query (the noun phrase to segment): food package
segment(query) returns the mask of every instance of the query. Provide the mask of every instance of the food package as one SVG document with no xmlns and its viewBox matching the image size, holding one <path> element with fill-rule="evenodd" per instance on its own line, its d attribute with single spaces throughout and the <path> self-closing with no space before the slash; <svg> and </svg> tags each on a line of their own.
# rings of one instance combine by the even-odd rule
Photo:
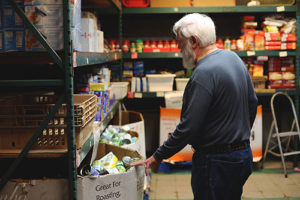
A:
<svg viewBox="0 0 300 200">
<path fill-rule="evenodd" d="M 279 81 L 280 80 L 281 82 L 282 78 L 282 73 L 280 72 L 269 72 L 269 80 L 272 81 Z"/>
</svg>

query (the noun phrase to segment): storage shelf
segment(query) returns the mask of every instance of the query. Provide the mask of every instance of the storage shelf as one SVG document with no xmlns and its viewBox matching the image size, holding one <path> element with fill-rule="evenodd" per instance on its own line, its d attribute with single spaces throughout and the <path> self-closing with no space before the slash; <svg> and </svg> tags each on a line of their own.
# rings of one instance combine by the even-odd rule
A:
<svg viewBox="0 0 300 200">
<path fill-rule="evenodd" d="M 138 58 L 144 59 L 161 58 L 182 58 L 182 54 L 179 52 L 153 52 L 155 53 L 149 52 L 150 53 L 146 52 L 148 53 L 137 53 L 137 57 L 133 59 L 140 59 Z M 123 53 L 123 58 L 126 59 L 131 59 L 132 57 L 132 53 Z"/>
<path fill-rule="evenodd" d="M 163 98 L 165 94 L 165 92 L 128 92 L 128 96 L 127 97 L 128 99 L 137 98 Z M 255 89 L 256 95 L 259 96 L 272 96 L 274 93 L 279 92 L 286 92 L 290 95 L 294 95 L 296 94 L 296 90 L 294 89 L 276 89 L 278 90 L 272 89 Z"/>
<path fill-rule="evenodd" d="M 10 52 L 0 53 L 0 64 L 23 64 L 54 64 L 54 62 L 50 56 L 48 52 L 32 52 L 17 51 L 13 52 Z M 74 61 L 73 65 L 74 67 L 87 65 L 100 64 L 120 60 L 122 55 L 121 52 L 104 53 L 82 52 L 73 52 L 73 57 L 74 55 L 73 61 Z M 63 58 L 63 53 L 62 51 L 58 51 L 58 55 Z"/>
<path fill-rule="evenodd" d="M 296 6 L 257 6 L 253 7 L 241 6 L 235 6 L 231 7 L 173 7 L 155 8 L 151 7 L 139 8 L 123 8 L 123 14 L 168 14 L 181 13 L 181 14 L 198 12 L 205 13 L 250 13 L 271 12 L 296 12 L 297 9 Z"/>
<path fill-rule="evenodd" d="M 117 100 L 111 107 L 109 111 L 102 121 L 96 125 L 100 128 L 100 133 L 102 133 L 108 125 L 111 120 L 118 110 L 119 108 L 119 104 L 120 104 Z M 94 144 L 94 134 L 92 134 L 89 139 L 85 142 L 81 149 L 80 149 L 76 151 L 80 152 L 79 161 L 76 161 L 80 163 L 82 162 L 82 161 L 86 156 L 92 148 Z"/>
<path fill-rule="evenodd" d="M 72 59 L 77 61 L 73 63 L 74 68 L 75 67 L 89 65 L 105 63 L 119 60 L 120 59 L 121 59 L 122 54 L 121 52 L 103 53 L 99 53 L 81 52 L 74 52 L 73 54 L 74 58 Z"/>
<path fill-rule="evenodd" d="M 43 80 L 0 80 L 0 87 L 22 87 L 43 86 L 64 86 L 65 84 L 66 83 L 62 80 L 57 79 L 53 80 L 51 79 L 45 80 L 45 79 Z"/>
<path fill-rule="evenodd" d="M 155 53 L 150 52 L 148 53 L 137 53 L 137 56 L 132 55 L 132 53 L 123 53 L 123 58 L 126 59 L 141 59 L 168 58 L 182 58 L 182 54 L 179 52 L 153 52 Z M 284 50 L 276 51 L 266 50 L 263 50 L 259 51 L 233 51 L 238 55 L 242 57 L 257 56 L 278 56 L 282 57 L 289 56 L 296 56 L 296 51 L 288 51 Z"/>
</svg>

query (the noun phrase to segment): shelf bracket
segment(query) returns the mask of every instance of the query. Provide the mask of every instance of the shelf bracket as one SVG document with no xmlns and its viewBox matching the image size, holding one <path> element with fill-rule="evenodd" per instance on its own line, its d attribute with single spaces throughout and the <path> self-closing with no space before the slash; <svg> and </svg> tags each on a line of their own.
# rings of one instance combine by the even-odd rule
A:
<svg viewBox="0 0 300 200">
<path fill-rule="evenodd" d="M 63 69 L 63 65 L 62 60 L 56 52 L 56 51 L 53 50 L 48 43 L 41 34 L 36 28 L 30 21 L 23 11 L 16 3 L 14 0 L 6 0 L 12 7 L 23 21 L 26 26 L 27 27 L 31 30 L 34 35 L 39 41 L 44 48 L 48 51 L 50 55 L 54 60 L 62 71 L 64 71 Z"/>
<path fill-rule="evenodd" d="M 38 129 L 31 138 L 18 156 L 14 161 L 10 167 L 6 172 L 1 179 L 0 186 L 0 191 L 2 190 L 20 163 L 24 158 L 34 143 L 40 135 L 45 128 L 46 128 L 50 121 L 55 115 L 62 104 L 65 100 L 65 95 L 62 95 L 51 110 L 47 116 L 43 121 Z"/>
</svg>

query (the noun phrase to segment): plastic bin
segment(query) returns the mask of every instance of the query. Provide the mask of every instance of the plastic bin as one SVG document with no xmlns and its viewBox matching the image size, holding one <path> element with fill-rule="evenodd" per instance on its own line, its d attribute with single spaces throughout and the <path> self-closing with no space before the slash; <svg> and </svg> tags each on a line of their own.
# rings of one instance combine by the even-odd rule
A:
<svg viewBox="0 0 300 200">
<path fill-rule="evenodd" d="M 150 2 L 150 0 L 122 0 L 123 5 L 126 7 L 145 7 L 149 6 Z"/>
<path fill-rule="evenodd" d="M 112 96 L 115 95 L 115 98 L 118 99 L 122 99 L 126 97 L 128 90 L 128 86 L 129 82 L 111 82 L 111 92 Z"/>
<path fill-rule="evenodd" d="M 180 91 L 184 91 L 187 84 L 189 80 L 189 78 L 175 78 L 176 86 L 176 90 Z"/>
<path fill-rule="evenodd" d="M 149 90 L 150 92 L 165 91 L 172 91 L 173 89 L 173 85 L 175 74 L 147 74 L 146 77 L 148 78 L 148 82 Z"/>
</svg>

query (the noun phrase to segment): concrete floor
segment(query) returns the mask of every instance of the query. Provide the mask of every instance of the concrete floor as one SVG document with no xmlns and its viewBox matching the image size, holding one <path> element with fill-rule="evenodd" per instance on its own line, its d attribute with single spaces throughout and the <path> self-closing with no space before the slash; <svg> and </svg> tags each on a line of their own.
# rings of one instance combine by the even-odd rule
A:
<svg viewBox="0 0 300 200">
<path fill-rule="evenodd" d="M 287 164 L 289 171 L 288 178 L 284 178 L 283 172 L 280 161 L 273 161 L 271 162 L 266 162 L 263 170 L 256 170 L 249 178 L 244 186 L 244 191 L 242 196 L 243 200 L 274 199 L 279 200 L 283 199 L 296 200 L 300 200 L 300 173 L 296 171 L 292 168 L 292 163 L 288 162 Z M 185 173 L 157 174 L 152 174 L 151 179 L 151 185 L 150 189 L 149 200 L 192 200 L 193 198 L 192 191 L 190 186 L 190 182 L 191 176 L 189 172 L 183 172 Z"/>
</svg>

